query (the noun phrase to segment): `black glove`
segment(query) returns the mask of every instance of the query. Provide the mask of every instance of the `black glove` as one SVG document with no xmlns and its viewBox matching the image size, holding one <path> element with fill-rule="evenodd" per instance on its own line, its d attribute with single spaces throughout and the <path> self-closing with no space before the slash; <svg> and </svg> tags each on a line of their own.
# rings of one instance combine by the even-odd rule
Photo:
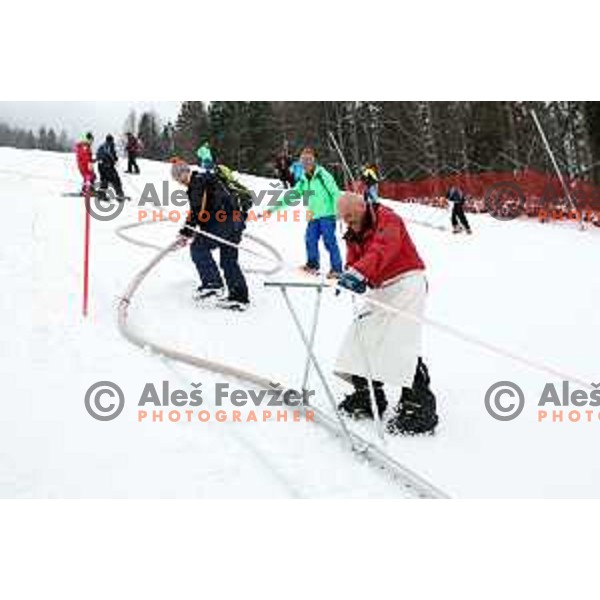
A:
<svg viewBox="0 0 600 600">
<path fill-rule="evenodd" d="M 191 226 L 187 225 L 186 225 L 179 231 L 179 235 L 187 238 L 191 238 L 195 236 L 196 232 Z"/>
<path fill-rule="evenodd" d="M 350 269 L 343 272 L 338 281 L 338 287 L 346 289 L 358 294 L 364 294 L 367 290 L 367 281 L 365 277 L 357 271 L 352 269 Z"/>
</svg>

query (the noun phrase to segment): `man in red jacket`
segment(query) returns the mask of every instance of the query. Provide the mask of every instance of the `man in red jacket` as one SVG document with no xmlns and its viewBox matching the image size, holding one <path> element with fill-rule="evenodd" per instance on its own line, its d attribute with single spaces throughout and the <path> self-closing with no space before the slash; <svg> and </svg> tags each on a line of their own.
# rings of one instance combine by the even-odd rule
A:
<svg viewBox="0 0 600 600">
<path fill-rule="evenodd" d="M 83 178 L 83 182 L 82 195 L 85 195 L 88 191 L 92 191 L 95 180 L 95 174 L 93 164 L 93 157 L 92 146 L 94 139 L 92 132 L 88 132 L 76 146 L 75 150 L 78 168 Z"/>
<path fill-rule="evenodd" d="M 429 387 L 429 374 L 421 355 L 421 318 L 424 313 L 427 288 L 424 264 L 400 216 L 382 204 L 369 204 L 358 194 L 346 193 L 339 200 L 339 213 L 349 228 L 345 237 L 347 245 L 347 265 L 337 285 L 358 294 L 369 292 L 365 306 L 359 311 L 345 339 L 336 363 L 336 374 L 352 384 L 356 390 L 344 399 L 339 408 L 356 418 L 372 417 L 369 379 L 372 383 L 379 412 L 382 417 L 387 407 L 384 383 L 403 389 L 400 401 L 387 427 L 390 433 L 414 434 L 433 433 L 438 422 L 435 397 Z M 387 310 L 380 305 L 390 306 L 394 310 Z M 381 305 L 368 303 L 370 298 Z"/>
</svg>

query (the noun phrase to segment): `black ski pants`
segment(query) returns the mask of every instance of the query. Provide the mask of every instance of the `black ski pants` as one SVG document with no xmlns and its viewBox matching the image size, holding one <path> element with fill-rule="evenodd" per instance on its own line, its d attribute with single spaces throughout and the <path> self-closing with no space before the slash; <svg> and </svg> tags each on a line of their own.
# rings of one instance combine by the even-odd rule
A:
<svg viewBox="0 0 600 600">
<path fill-rule="evenodd" d="M 464 211 L 464 202 L 454 202 L 453 205 L 452 215 L 451 217 L 452 225 L 455 229 L 459 223 L 463 226 L 465 230 L 470 231 L 470 225 Z"/>
<path fill-rule="evenodd" d="M 191 256 L 199 275 L 203 287 L 218 288 L 223 286 L 223 279 L 211 252 L 218 248 L 220 253 L 220 264 L 227 287 L 230 298 L 244 303 L 249 301 L 249 294 L 247 284 L 239 263 L 239 253 L 238 249 L 198 234 L 190 246 Z M 209 232 L 235 244 L 239 244 L 242 238 L 243 223 L 226 223 L 227 227 L 206 228 Z"/>
<path fill-rule="evenodd" d="M 114 165 L 103 163 L 99 163 L 100 187 L 101 192 L 105 193 L 109 186 L 109 185 L 113 187 L 117 196 L 122 197 L 124 194 L 121 181 L 118 173 Z"/>
</svg>

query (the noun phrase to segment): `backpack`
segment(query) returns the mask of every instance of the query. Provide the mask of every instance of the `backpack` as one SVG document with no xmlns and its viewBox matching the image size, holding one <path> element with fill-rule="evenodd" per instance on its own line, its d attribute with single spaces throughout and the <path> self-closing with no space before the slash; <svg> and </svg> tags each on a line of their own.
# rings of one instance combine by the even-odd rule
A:
<svg viewBox="0 0 600 600">
<path fill-rule="evenodd" d="M 428 369 L 421 357 L 419 357 L 412 387 L 412 401 L 428 410 L 433 410 L 435 413 L 436 405 L 436 398 L 430 387 L 431 380 Z"/>
<path fill-rule="evenodd" d="M 228 193 L 232 200 L 234 205 L 234 210 L 239 210 L 243 213 L 247 213 L 254 205 L 252 192 L 235 178 L 229 168 L 224 165 L 217 165 L 215 171 L 216 179 Z"/>
</svg>

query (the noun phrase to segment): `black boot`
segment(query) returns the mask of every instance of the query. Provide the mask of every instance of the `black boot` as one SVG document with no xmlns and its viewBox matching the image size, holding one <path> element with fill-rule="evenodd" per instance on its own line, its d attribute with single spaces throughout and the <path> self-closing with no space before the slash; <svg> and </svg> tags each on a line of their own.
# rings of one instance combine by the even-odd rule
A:
<svg viewBox="0 0 600 600">
<path fill-rule="evenodd" d="M 428 433 L 433 434 L 439 421 L 436 409 L 436 398 L 430 388 L 430 377 L 425 363 L 419 358 L 416 372 L 412 388 L 404 388 L 398 405 L 395 410 L 395 415 L 388 421 L 387 430 L 390 434 L 415 435 Z"/>
<path fill-rule="evenodd" d="M 371 405 L 371 388 L 367 379 L 359 376 L 352 376 L 352 381 L 355 391 L 345 397 L 338 407 L 340 411 L 344 412 L 355 419 L 373 418 L 373 413 Z M 377 381 L 373 381 L 373 385 L 375 392 L 375 398 L 379 414 L 381 418 L 387 407 L 387 402 L 382 382 Z"/>
</svg>

